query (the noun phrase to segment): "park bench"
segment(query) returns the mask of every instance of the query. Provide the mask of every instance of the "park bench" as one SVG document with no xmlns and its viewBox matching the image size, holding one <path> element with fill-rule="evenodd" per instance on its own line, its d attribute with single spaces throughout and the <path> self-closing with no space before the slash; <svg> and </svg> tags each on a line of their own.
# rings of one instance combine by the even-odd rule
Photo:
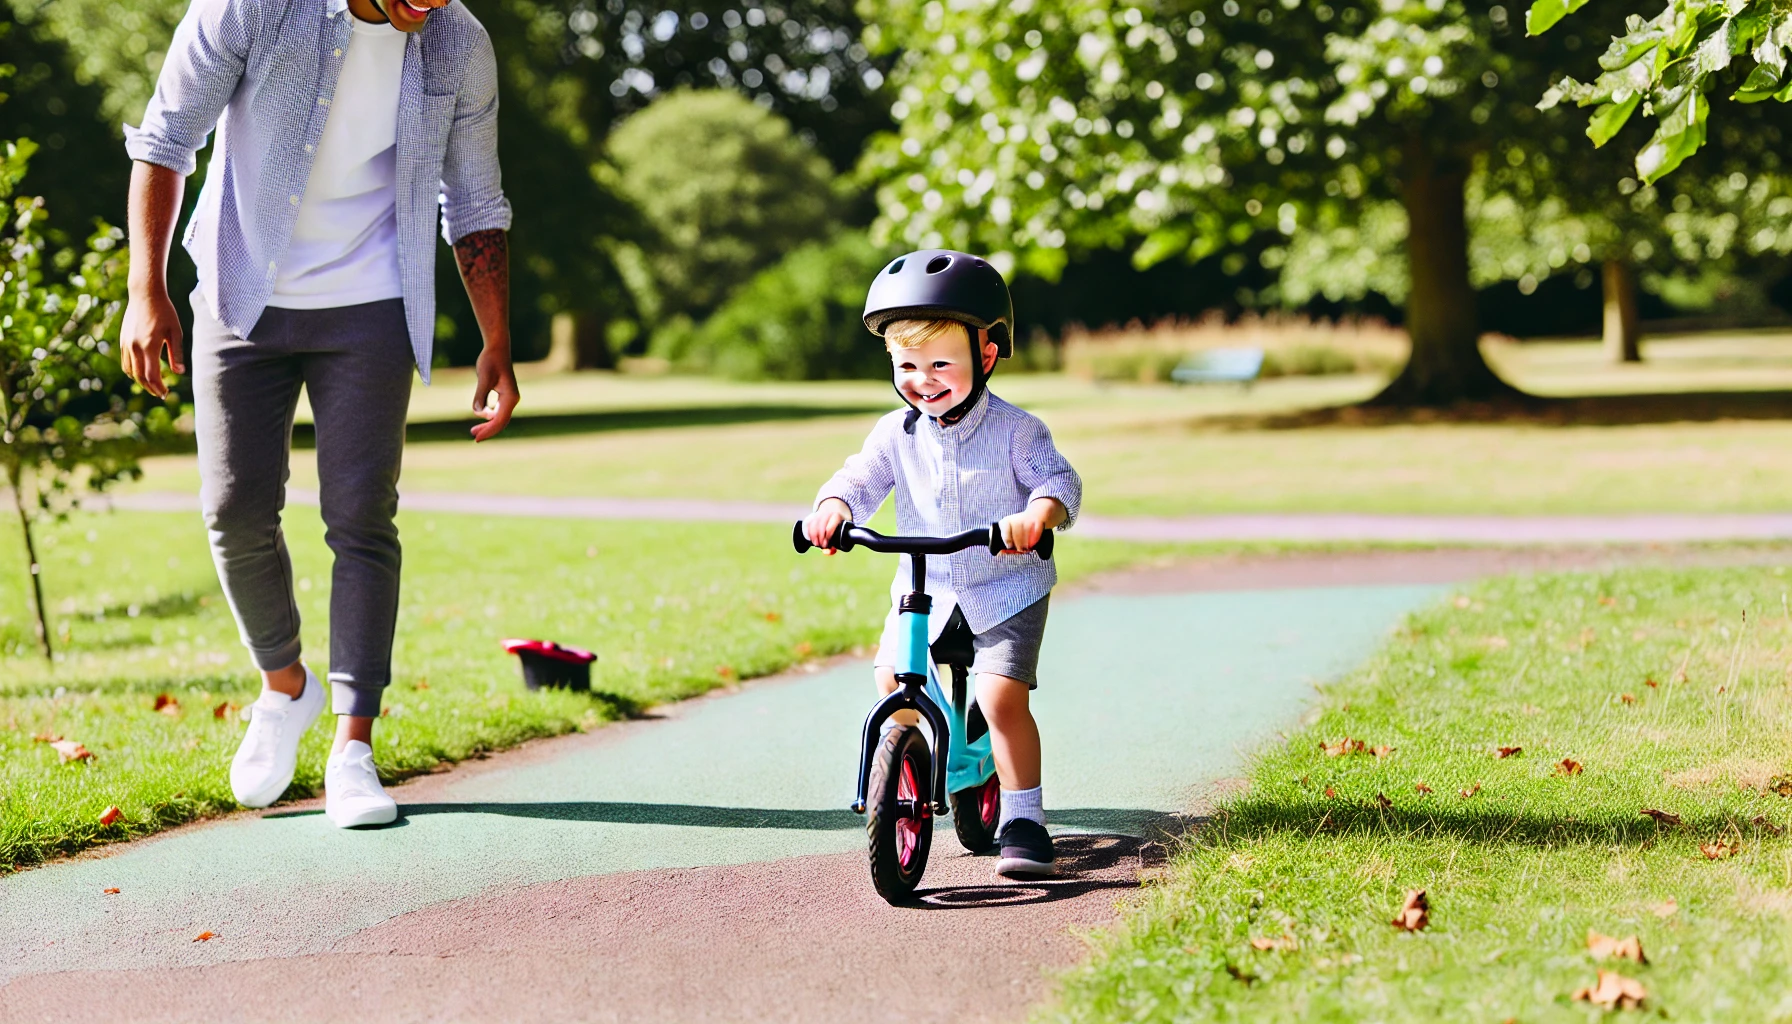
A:
<svg viewBox="0 0 1792 1024">
<path fill-rule="evenodd" d="M 1192 353 L 1173 369 L 1171 379 L 1178 384 L 1211 383 L 1237 383 L 1247 388 L 1260 376 L 1265 354 L 1261 348 L 1217 348 Z"/>
</svg>

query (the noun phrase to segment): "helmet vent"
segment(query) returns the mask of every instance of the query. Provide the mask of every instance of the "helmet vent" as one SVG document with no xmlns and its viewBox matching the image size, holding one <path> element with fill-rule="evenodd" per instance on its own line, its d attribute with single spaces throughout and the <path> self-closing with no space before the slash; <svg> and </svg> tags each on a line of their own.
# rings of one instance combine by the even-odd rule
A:
<svg viewBox="0 0 1792 1024">
<path fill-rule="evenodd" d="M 929 261 L 925 269 L 928 274 L 937 274 L 948 268 L 952 262 L 952 257 L 945 255 L 940 255 Z"/>
<path fill-rule="evenodd" d="M 906 261 L 906 258 L 899 258 L 890 265 L 887 274 L 895 275 L 901 271 Z"/>
</svg>

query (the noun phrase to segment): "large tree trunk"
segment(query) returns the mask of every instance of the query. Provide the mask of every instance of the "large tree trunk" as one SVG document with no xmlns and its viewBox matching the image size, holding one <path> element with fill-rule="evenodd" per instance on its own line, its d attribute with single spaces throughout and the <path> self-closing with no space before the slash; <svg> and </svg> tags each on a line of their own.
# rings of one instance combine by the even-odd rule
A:
<svg viewBox="0 0 1792 1024">
<path fill-rule="evenodd" d="M 1408 250 L 1411 284 L 1406 310 L 1406 326 L 1412 346 L 1408 362 L 1400 373 L 1370 404 L 1398 406 L 1447 406 L 1462 401 L 1518 397 L 1521 393 L 1498 377 L 1484 359 L 1478 345 L 1479 332 L 1474 292 L 1469 280 L 1464 189 L 1466 169 L 1442 165 L 1418 142 L 1407 147 L 1403 171 L 1403 203 L 1409 218 Z"/>
<path fill-rule="evenodd" d="M 1605 260 L 1603 267 L 1604 316 L 1603 321 L 1603 348 L 1608 361 L 1615 363 L 1640 362 L 1640 334 L 1638 316 L 1635 277 L 1627 262 L 1620 257 Z"/>
<path fill-rule="evenodd" d="M 53 654 L 50 631 L 41 583 L 41 566 L 37 557 L 31 527 L 31 521 L 25 505 L 22 474 L 15 470 L 10 476 L 10 486 L 25 545 L 36 618 L 36 634 L 46 660 L 53 662 Z"/>
<path fill-rule="evenodd" d="M 607 341 L 606 321 L 600 316 L 590 311 L 556 313 L 551 320 L 550 339 L 550 351 L 545 361 L 545 368 L 555 372 L 591 369 L 614 369 L 615 360 Z"/>
</svg>

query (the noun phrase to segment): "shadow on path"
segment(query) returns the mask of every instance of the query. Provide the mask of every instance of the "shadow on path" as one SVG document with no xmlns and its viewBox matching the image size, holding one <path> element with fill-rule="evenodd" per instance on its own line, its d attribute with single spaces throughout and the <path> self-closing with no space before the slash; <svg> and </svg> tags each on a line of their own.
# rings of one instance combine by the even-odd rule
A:
<svg viewBox="0 0 1792 1024">
<path fill-rule="evenodd" d="M 723 828 L 831 831 L 864 828 L 865 817 L 846 809 L 772 809 L 683 804 L 594 801 L 575 802 L 455 802 L 400 804 L 401 819 L 434 814 L 486 814 L 565 821 Z M 1159 811 L 1116 808 L 1073 808 L 1048 812 L 1052 824 L 1131 837 L 1156 839 L 1182 832 L 1188 819 Z M 270 813 L 265 818 L 287 818 L 320 815 L 319 809 Z"/>
<path fill-rule="evenodd" d="M 769 403 L 522 415 L 512 420 L 505 433 L 506 438 L 546 437 L 645 429 L 710 426 L 857 416 L 889 411 L 885 405 L 805 405 Z M 408 423 L 405 436 L 408 443 L 465 442 L 469 428 L 482 421 L 469 417 L 463 420 L 437 420 Z M 315 448 L 314 425 L 301 423 L 294 426 L 293 445 L 299 448 Z"/>
</svg>

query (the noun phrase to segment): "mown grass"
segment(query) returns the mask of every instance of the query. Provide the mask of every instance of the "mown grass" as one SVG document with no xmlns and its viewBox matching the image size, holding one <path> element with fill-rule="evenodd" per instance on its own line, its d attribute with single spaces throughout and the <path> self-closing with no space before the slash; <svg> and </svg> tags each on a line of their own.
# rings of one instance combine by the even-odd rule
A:
<svg viewBox="0 0 1792 1024">
<path fill-rule="evenodd" d="M 1784 1020 L 1792 1013 L 1792 842 L 1778 834 L 1792 818 L 1776 777 L 1792 768 L 1792 633 L 1784 568 L 1740 570 L 1644 570 L 1492 580 L 1418 616 L 1368 665 L 1325 692 L 1309 724 L 1253 762 L 1248 793 L 1224 802 L 1173 859 L 1165 877 L 1114 933 L 1095 937 L 1095 959 L 1066 976 L 1060 1002 L 1040 1011 L 1041 1020 L 1282 1021 L 1587 1020 L 1600 1014 L 1570 995 L 1614 967 L 1647 987 L 1646 1011 L 1676 1020 Z M 1640 937 L 1650 964 L 1595 963 L 1587 949 L 1587 930 Z M 1390 925 L 1408 889 L 1427 889 L 1432 910 L 1428 930 L 1409 934 Z M 1349 737 L 1394 750 L 1329 757 L 1321 747 Z M 1741 844 L 1736 856 L 1711 861 L 1699 846 L 1718 839 Z M 1298 949 L 1258 951 L 1250 939 L 1288 937 Z M 1643 808 L 1678 814 L 1681 825 L 1656 825 Z M 1583 765 L 1578 775 L 1560 771 L 1565 757 Z M 1499 746 L 1522 746 L 1522 753 L 1500 760 Z"/>
<path fill-rule="evenodd" d="M 402 777 L 537 737 L 588 728 L 654 703 L 686 697 L 875 641 L 894 564 L 883 556 L 798 557 L 790 550 L 787 526 L 568 521 L 401 514 L 406 565 L 393 679 L 375 744 L 376 760 L 388 778 Z M 234 809 L 227 766 L 243 727 L 233 708 L 253 700 L 259 687 L 219 588 L 196 514 L 121 513 L 77 516 L 39 537 L 59 659 L 50 665 L 35 651 L 16 533 L 0 528 L 0 870 Z M 309 663 L 322 674 L 328 663 L 329 556 L 314 509 L 290 508 L 286 515 Z M 509 636 L 542 636 L 597 650 L 592 696 L 523 690 L 517 665 L 498 645 Z M 1173 550 L 1095 542 L 1066 542 L 1059 557 L 1066 578 Z M 317 793 L 330 736 L 327 721 L 306 735 L 290 799 Z M 93 759 L 65 764 L 39 735 L 55 735 L 83 743 Z M 97 819 L 115 804 L 125 817 L 105 827 Z M 170 711 L 154 710 L 162 693 L 178 702 Z"/>
</svg>

